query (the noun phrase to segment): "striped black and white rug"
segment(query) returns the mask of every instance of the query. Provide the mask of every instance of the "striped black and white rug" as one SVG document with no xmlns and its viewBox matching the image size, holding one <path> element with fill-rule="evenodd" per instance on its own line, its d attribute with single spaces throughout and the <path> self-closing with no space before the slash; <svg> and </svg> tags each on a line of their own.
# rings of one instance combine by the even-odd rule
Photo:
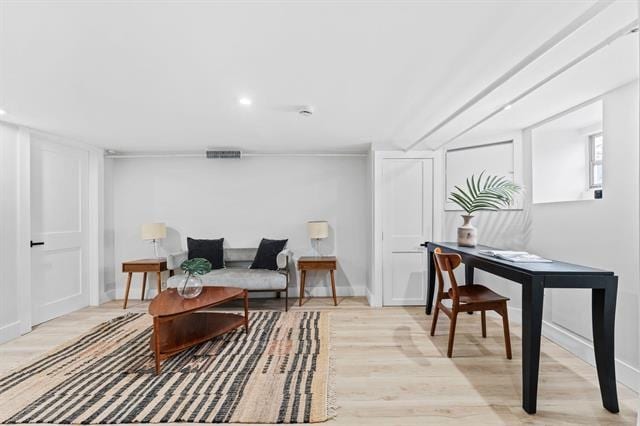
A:
<svg viewBox="0 0 640 426">
<path fill-rule="evenodd" d="M 320 422 L 328 419 L 332 410 L 330 399 L 329 321 L 327 312 L 255 312 L 250 315 L 251 327 L 248 335 L 239 329 L 192 348 L 164 361 L 161 374 L 155 376 L 153 355 L 149 347 L 151 317 L 145 314 L 130 314 L 100 325 L 81 337 L 55 350 L 38 360 L 0 379 L 0 421 L 7 423 L 56 423 L 71 424 L 192 422 L 199 423 L 287 423 Z"/>
</svg>

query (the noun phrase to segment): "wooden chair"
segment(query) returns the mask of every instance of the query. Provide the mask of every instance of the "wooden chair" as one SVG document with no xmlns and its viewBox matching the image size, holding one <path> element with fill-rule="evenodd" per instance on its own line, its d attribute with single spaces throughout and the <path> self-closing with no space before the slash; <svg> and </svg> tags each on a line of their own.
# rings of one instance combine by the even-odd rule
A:
<svg viewBox="0 0 640 426">
<path fill-rule="evenodd" d="M 504 297 L 481 285 L 475 284 L 458 286 L 453 270 L 461 264 L 461 256 L 455 253 L 442 253 L 441 249 L 437 247 L 434 251 L 434 259 L 438 282 L 438 290 L 430 335 L 434 335 L 439 312 L 443 312 L 450 318 L 450 325 L 447 355 L 451 359 L 453 347 L 457 316 L 461 312 L 481 312 L 482 332 L 482 337 L 486 339 L 486 310 L 494 311 L 502 316 L 503 322 L 506 355 L 508 359 L 512 358 L 507 307 L 508 298 Z M 443 271 L 447 272 L 451 286 L 447 292 L 444 291 Z M 451 309 L 443 305 L 442 300 L 449 299 L 453 302 Z"/>
</svg>

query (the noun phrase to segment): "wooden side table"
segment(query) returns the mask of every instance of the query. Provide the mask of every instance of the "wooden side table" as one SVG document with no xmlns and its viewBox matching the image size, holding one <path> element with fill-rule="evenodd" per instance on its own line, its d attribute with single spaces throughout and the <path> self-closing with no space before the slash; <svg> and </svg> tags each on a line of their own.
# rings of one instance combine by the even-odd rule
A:
<svg viewBox="0 0 640 426">
<path fill-rule="evenodd" d="M 162 272 L 167 271 L 167 263 L 165 258 L 159 258 L 155 259 L 145 259 L 122 262 L 122 273 L 128 273 L 123 309 L 127 308 L 129 292 L 133 273 L 143 273 L 141 300 L 144 300 L 145 291 L 146 287 L 147 273 L 153 272 L 157 272 L 157 286 L 158 294 L 162 293 L 162 285 L 161 276 Z M 169 272 L 170 276 L 174 275 L 172 270 Z"/>
<path fill-rule="evenodd" d="M 307 271 L 322 270 L 328 270 L 331 278 L 331 283 L 334 305 L 337 306 L 337 301 L 336 294 L 334 273 L 336 269 L 337 259 L 333 256 L 321 256 L 319 257 L 301 257 L 298 261 L 298 269 L 301 273 L 300 284 L 299 306 L 302 306 L 302 302 L 304 297 L 304 293 L 306 274 Z"/>
</svg>

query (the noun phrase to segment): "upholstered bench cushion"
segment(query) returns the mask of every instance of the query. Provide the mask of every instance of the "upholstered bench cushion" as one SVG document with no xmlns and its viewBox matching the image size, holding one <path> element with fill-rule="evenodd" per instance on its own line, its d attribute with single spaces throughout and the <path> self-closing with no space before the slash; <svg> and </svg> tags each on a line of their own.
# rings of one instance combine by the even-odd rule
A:
<svg viewBox="0 0 640 426">
<path fill-rule="evenodd" d="M 204 286 L 224 286 L 237 287 L 253 291 L 264 290 L 282 290 L 286 289 L 287 283 L 287 278 L 284 273 L 276 271 L 260 269 L 236 268 L 216 269 L 200 277 Z M 176 275 L 169 278 L 168 283 L 170 287 L 178 286 L 184 279 L 184 275 Z"/>
</svg>

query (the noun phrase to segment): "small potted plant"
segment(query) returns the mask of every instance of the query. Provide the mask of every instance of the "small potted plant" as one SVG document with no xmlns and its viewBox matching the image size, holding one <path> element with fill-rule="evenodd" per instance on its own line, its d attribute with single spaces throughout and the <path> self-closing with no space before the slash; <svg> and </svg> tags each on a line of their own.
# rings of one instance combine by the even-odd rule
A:
<svg viewBox="0 0 640 426">
<path fill-rule="evenodd" d="M 211 263 L 207 260 L 203 258 L 192 258 L 194 259 L 189 259 L 183 262 L 180 267 L 185 273 L 184 281 L 177 287 L 177 291 L 183 298 L 195 298 L 202 292 L 202 281 L 198 275 L 203 275 L 211 271 L 212 267 Z"/>
<path fill-rule="evenodd" d="M 455 203 L 465 211 L 467 215 L 461 215 L 464 221 L 463 225 L 458 228 L 458 242 L 459 246 L 475 247 L 477 243 L 477 230 L 470 222 L 473 217 L 473 213 L 480 211 L 497 211 L 503 208 L 509 207 L 513 204 L 515 195 L 521 191 L 521 187 L 504 177 L 494 176 L 488 175 L 484 177 L 485 171 L 483 171 L 476 180 L 475 175 L 466 179 L 466 190 L 458 186 L 451 193 L 448 200 Z"/>
</svg>

